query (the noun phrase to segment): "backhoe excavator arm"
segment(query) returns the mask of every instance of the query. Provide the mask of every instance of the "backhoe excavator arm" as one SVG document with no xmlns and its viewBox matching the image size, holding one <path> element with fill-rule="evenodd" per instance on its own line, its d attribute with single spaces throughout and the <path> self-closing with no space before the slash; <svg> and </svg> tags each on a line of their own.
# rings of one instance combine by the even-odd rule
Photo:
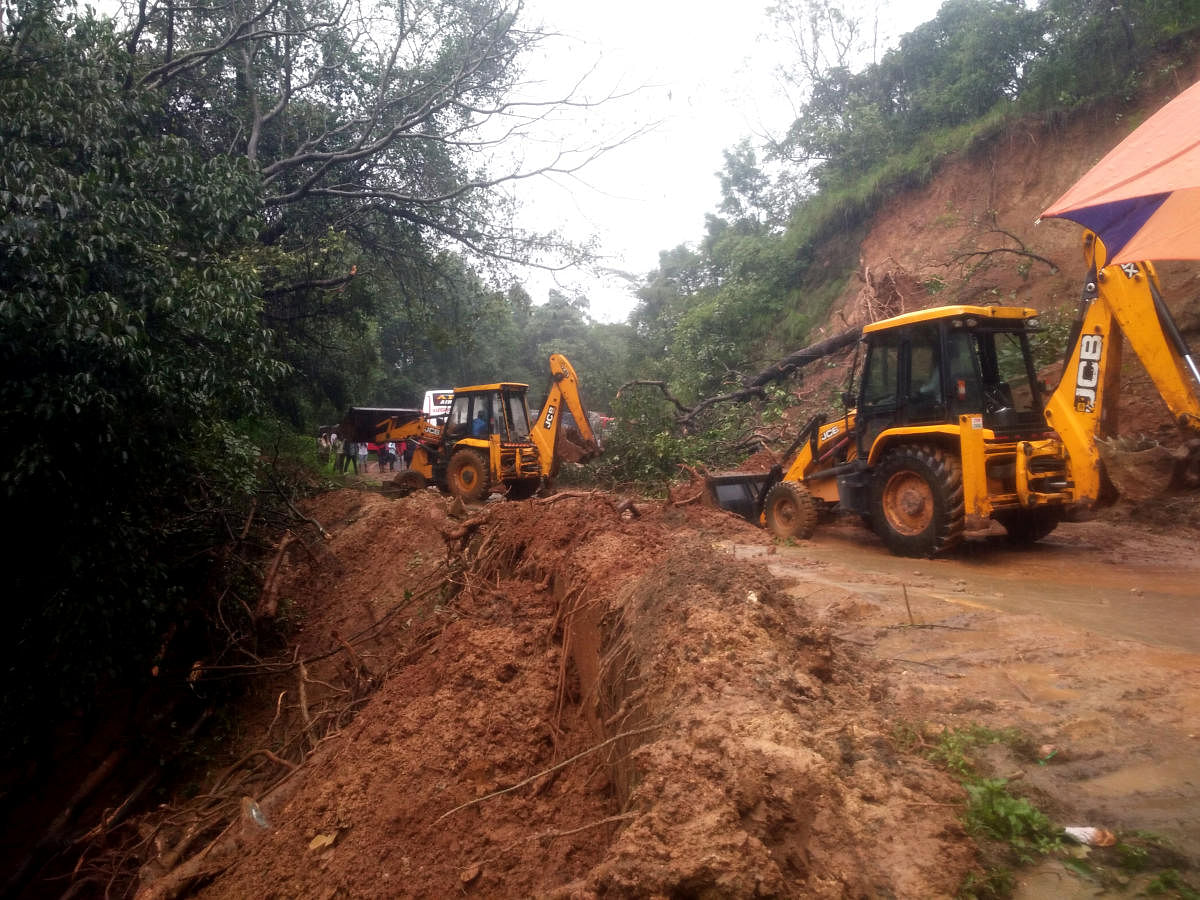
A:
<svg viewBox="0 0 1200 900">
<path fill-rule="evenodd" d="M 556 451 L 567 449 L 560 439 L 561 414 L 564 404 L 573 417 L 584 446 L 578 446 L 572 441 L 569 459 L 573 462 L 585 462 L 601 454 L 600 444 L 594 433 L 580 395 L 578 378 L 572 366 L 564 356 L 556 353 L 550 356 L 551 384 L 547 398 L 532 427 L 531 438 L 538 447 L 543 476 L 552 477 L 557 468 Z"/>
<path fill-rule="evenodd" d="M 1084 238 L 1090 273 L 1082 300 L 1082 309 L 1061 380 L 1046 404 L 1046 422 L 1057 431 L 1067 451 L 1076 502 L 1086 507 L 1096 504 L 1101 494 L 1101 466 L 1097 438 L 1108 438 L 1116 434 L 1121 372 L 1122 339 L 1126 339 L 1143 364 L 1177 425 L 1187 435 L 1200 438 L 1200 371 L 1160 296 L 1157 275 L 1151 262 L 1108 266 L 1104 244 L 1089 231 Z"/>
</svg>

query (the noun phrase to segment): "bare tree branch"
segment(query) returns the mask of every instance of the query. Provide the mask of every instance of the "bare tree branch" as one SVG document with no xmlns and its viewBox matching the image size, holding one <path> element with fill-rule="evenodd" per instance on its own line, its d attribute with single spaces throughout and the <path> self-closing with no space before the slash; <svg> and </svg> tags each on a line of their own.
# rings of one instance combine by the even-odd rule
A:
<svg viewBox="0 0 1200 900">
<path fill-rule="evenodd" d="M 994 228 L 986 233 L 991 234 L 1000 234 L 1014 241 L 1019 246 L 1015 248 L 1002 246 L 984 250 L 972 250 L 955 254 L 947 265 L 954 263 L 965 264 L 974 259 L 986 259 L 996 255 L 1008 253 L 1029 258 L 1045 264 L 1051 269 L 1052 273 L 1060 270 L 1058 264 L 1051 260 L 1029 250 L 1021 239 L 1016 235 L 1004 229 Z"/>
<path fill-rule="evenodd" d="M 638 386 L 646 386 L 659 388 L 665 398 L 671 402 L 676 408 L 680 412 L 686 415 L 691 413 L 691 408 L 685 406 L 675 397 L 670 392 L 665 381 L 645 380 L 636 380 L 623 384 L 616 393 L 616 398 L 620 399 L 623 393 L 630 388 Z"/>
</svg>

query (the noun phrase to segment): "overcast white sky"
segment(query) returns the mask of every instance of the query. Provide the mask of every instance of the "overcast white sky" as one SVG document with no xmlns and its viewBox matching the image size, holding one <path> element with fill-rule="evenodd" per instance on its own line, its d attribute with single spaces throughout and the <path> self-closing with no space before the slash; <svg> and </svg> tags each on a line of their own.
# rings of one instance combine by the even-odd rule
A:
<svg viewBox="0 0 1200 900">
<path fill-rule="evenodd" d="M 586 116 L 559 136 L 568 145 L 575 135 L 604 137 L 649 121 L 661 122 L 652 132 L 610 152 L 572 179 L 533 179 L 518 186 L 525 227 L 541 231 L 556 229 L 579 241 L 594 237 L 611 267 L 639 277 L 657 267 L 659 252 L 703 237 L 705 213 L 716 211 L 721 198 L 717 176 L 723 165 L 722 152 L 747 136 L 783 132 L 793 119 L 793 110 L 776 80 L 775 69 L 784 51 L 773 38 L 765 2 L 712 2 L 708 0 L 596 0 L 526 0 L 525 23 L 539 22 L 564 36 L 548 42 L 554 52 L 528 61 L 528 75 L 563 82 L 596 66 L 589 79 L 596 92 L 645 86 L 634 99 L 612 104 Z M 536 304 L 545 302 L 549 288 L 579 289 L 590 298 L 592 316 L 607 322 L 623 321 L 635 304 L 636 283 L 584 272 L 565 272 L 553 277 L 531 271 L 525 282 Z M 891 32 L 904 33 L 935 14 L 941 0 L 908 0 L 891 15 Z"/>
</svg>

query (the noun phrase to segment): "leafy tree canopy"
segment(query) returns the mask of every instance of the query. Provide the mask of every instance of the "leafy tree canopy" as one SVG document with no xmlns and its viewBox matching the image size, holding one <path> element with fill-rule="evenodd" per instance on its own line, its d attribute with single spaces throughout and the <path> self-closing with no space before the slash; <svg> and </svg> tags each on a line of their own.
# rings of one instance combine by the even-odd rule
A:
<svg viewBox="0 0 1200 900">
<path fill-rule="evenodd" d="M 4 459 L 0 477 L 11 520 L 21 524 L 10 542 L 9 589 L 24 602 L 9 604 L 4 658 L 11 690 L 3 695 L 5 721 L 17 723 L 48 699 L 69 704 L 101 681 L 123 681 L 146 665 L 153 640 L 186 602 L 172 568 L 193 553 L 215 521 L 250 485 L 252 450 L 228 425 L 254 412 L 283 368 L 269 355 L 269 334 L 262 328 L 260 282 L 242 254 L 259 225 L 260 183 L 249 164 L 226 157 L 209 158 L 187 142 L 154 129 L 149 97 L 122 89 L 126 60 L 109 25 L 87 18 L 32 15 L 16 22 L 0 49 L 0 404 Z M 34 671 L 53 673 L 41 682 L 27 676 Z M 5 737 L 19 740 L 24 733 L 14 726 Z"/>
</svg>

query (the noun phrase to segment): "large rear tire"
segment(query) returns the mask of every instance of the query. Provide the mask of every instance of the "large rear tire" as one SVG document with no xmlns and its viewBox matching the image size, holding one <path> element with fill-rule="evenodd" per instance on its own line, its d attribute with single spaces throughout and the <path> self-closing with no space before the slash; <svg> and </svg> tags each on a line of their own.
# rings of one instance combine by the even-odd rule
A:
<svg viewBox="0 0 1200 900">
<path fill-rule="evenodd" d="M 1028 545 L 1036 542 L 1053 532 L 1061 520 L 1060 510 L 1043 508 L 1030 510 L 1016 510 L 995 514 L 996 519 L 1005 529 L 1007 542 L 1016 545 Z"/>
<path fill-rule="evenodd" d="M 889 451 L 875 471 L 872 488 L 871 520 L 877 532 L 894 554 L 912 557 L 929 557 L 948 550 L 962 541 L 965 522 L 964 496 L 960 461 L 951 453 L 931 445 L 902 445 Z"/>
<path fill-rule="evenodd" d="M 486 496 L 490 487 L 490 480 L 487 462 L 479 452 L 473 449 L 464 448 L 456 451 L 451 458 L 446 471 L 446 477 L 450 493 L 465 502 L 475 502 Z"/>
<path fill-rule="evenodd" d="M 816 529 L 818 516 L 817 502 L 803 485 L 796 482 L 780 482 L 769 490 L 764 505 L 764 516 L 767 529 L 777 538 L 806 540 L 810 538 Z"/>
</svg>

